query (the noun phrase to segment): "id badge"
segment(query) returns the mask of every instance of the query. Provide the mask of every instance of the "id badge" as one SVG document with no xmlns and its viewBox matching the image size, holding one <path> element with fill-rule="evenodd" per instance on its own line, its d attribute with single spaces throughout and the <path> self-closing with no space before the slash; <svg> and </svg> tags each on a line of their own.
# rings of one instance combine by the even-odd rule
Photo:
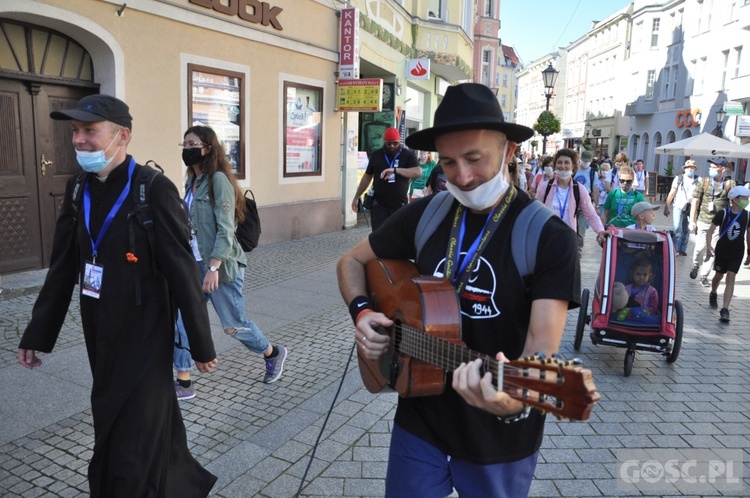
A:
<svg viewBox="0 0 750 498">
<path fill-rule="evenodd" d="M 711 213 L 715 212 L 715 208 L 714 203 L 713 201 L 710 201 L 708 205 L 708 212 L 712 212 Z"/>
<path fill-rule="evenodd" d="M 87 261 L 85 265 L 82 286 L 82 294 L 99 300 L 102 281 L 103 267 Z"/>
</svg>

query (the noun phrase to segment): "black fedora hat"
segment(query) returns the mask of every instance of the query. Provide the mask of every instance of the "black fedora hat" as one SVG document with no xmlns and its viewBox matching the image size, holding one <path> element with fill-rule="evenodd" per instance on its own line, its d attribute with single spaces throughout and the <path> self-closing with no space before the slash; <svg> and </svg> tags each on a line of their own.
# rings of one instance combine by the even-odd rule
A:
<svg viewBox="0 0 750 498">
<path fill-rule="evenodd" d="M 504 133 L 509 141 L 520 143 L 534 136 L 534 130 L 525 126 L 505 122 L 502 111 L 495 95 L 487 86 L 476 83 L 465 83 L 448 87 L 445 96 L 435 112 L 433 123 L 433 127 L 418 131 L 408 136 L 405 141 L 406 145 L 412 149 L 436 151 L 434 139 L 440 135 L 451 132 L 479 129 L 495 130 Z"/>
</svg>

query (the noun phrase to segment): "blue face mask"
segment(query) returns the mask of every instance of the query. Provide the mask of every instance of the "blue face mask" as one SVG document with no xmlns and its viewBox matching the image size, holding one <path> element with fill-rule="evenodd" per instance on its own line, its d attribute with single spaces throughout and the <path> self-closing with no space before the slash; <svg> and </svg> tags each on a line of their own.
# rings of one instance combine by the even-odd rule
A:
<svg viewBox="0 0 750 498">
<path fill-rule="evenodd" d="M 685 175 L 689 178 L 692 178 L 694 176 L 694 172 L 690 169 L 686 169 L 685 171 Z"/>
<path fill-rule="evenodd" d="M 97 173 L 103 170 L 109 165 L 116 154 L 117 150 L 114 155 L 108 159 L 104 158 L 106 153 L 117 138 L 119 131 L 105 150 L 89 152 L 90 151 L 80 151 L 76 150 L 76 159 L 83 170 L 89 173 Z"/>
<path fill-rule="evenodd" d="M 717 177 L 719 173 L 718 169 L 711 168 L 709 171 L 709 175 L 711 178 L 715 178 Z"/>
</svg>

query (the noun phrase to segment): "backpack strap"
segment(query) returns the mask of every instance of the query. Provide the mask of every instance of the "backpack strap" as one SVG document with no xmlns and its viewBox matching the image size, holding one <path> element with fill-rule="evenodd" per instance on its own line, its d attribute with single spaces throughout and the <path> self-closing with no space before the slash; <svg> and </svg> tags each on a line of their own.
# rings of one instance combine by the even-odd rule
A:
<svg viewBox="0 0 750 498">
<path fill-rule="evenodd" d="M 73 210 L 73 223 L 74 227 L 77 227 L 78 218 L 81 208 L 84 186 L 88 176 L 88 173 L 82 172 L 77 175 L 71 198 L 71 202 Z M 78 236 L 73 237 L 76 253 L 78 253 Z M 80 263 L 77 263 L 79 273 L 80 271 Z"/>
<path fill-rule="evenodd" d="M 547 196 L 548 196 L 551 190 L 552 184 L 553 183 L 551 179 L 550 181 L 547 182 L 546 190 L 544 195 L 542 203 L 546 205 Z"/>
<path fill-rule="evenodd" d="M 550 218 L 555 214 L 543 204 L 538 202 L 531 202 L 524 207 L 514 222 L 511 234 L 511 251 L 514 262 L 524 282 L 526 290 L 530 290 L 534 272 L 539 241 L 543 227 Z"/>
<path fill-rule="evenodd" d="M 127 217 L 129 234 L 129 254 L 136 259 L 135 238 L 135 221 L 146 233 L 151 254 L 152 269 L 155 275 L 161 275 L 156 262 L 156 245 L 154 228 L 153 214 L 148 202 L 150 189 L 155 177 L 163 172 L 160 166 L 152 161 L 148 161 L 146 165 L 142 166 L 134 177 L 131 189 L 134 207 Z M 140 278 L 135 277 L 136 305 L 142 305 Z M 153 164 L 157 169 L 149 167 L 149 163 Z"/>
<path fill-rule="evenodd" d="M 72 197 L 71 201 L 73 209 L 73 218 L 74 224 L 77 223 L 78 215 L 80 211 L 83 192 L 83 188 L 88 174 L 84 172 L 78 174 L 74 188 L 72 193 Z"/>
<path fill-rule="evenodd" d="M 454 197 L 447 191 L 442 191 L 432 197 L 420 219 L 415 232 L 415 237 L 416 259 L 418 259 L 422 249 L 427 241 L 447 215 L 453 205 Z"/>
</svg>

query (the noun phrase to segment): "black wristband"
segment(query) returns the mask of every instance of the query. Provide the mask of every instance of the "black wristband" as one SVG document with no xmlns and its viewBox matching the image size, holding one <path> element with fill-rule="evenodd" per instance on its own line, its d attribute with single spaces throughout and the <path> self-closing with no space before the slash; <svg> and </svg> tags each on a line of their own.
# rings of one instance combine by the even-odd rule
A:
<svg viewBox="0 0 750 498">
<path fill-rule="evenodd" d="M 350 302 L 349 307 L 349 311 L 353 321 L 354 321 L 356 325 L 356 319 L 360 312 L 365 309 L 374 309 L 369 299 L 365 296 L 360 295 L 356 297 Z"/>
</svg>

